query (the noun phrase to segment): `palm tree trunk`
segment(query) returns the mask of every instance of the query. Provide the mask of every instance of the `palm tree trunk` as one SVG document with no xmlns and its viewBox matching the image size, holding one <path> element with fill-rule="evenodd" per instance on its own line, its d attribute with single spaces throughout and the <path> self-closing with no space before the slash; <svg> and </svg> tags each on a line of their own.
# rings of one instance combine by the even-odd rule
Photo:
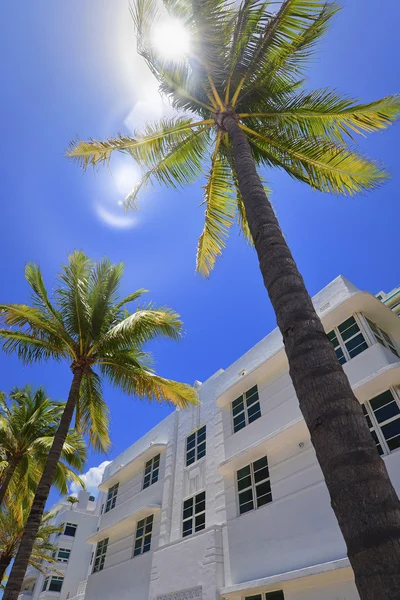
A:
<svg viewBox="0 0 400 600">
<path fill-rule="evenodd" d="M 290 375 L 330 494 L 331 503 L 347 546 L 348 556 L 352 566 L 361 600 L 395 600 L 400 598 L 400 503 L 387 472 L 384 462 L 378 454 L 360 405 L 326 335 L 279 225 L 256 169 L 249 142 L 233 116 L 229 115 L 223 119 L 223 125 L 232 140 L 235 167 L 250 229 L 255 245 L 264 282 L 276 314 L 289 364 Z"/>
<path fill-rule="evenodd" d="M 11 480 L 18 465 L 20 461 L 20 457 L 14 456 L 10 458 L 8 466 L 4 475 L 0 480 L 0 505 L 2 504 L 9 485 Z"/>
<path fill-rule="evenodd" d="M 73 369 L 74 374 L 68 398 L 60 423 L 54 438 L 52 446 L 47 459 L 45 468 L 38 486 L 32 506 L 12 569 L 3 596 L 3 600 L 17 600 L 23 581 L 35 540 L 40 527 L 45 506 L 56 471 L 57 466 L 61 453 L 70 425 L 77 402 L 82 378 L 84 370 L 84 366 L 78 366 Z"/>
<path fill-rule="evenodd" d="M 11 562 L 11 557 L 4 554 L 0 556 L 0 583 L 2 583 L 5 574 L 7 569 Z"/>
</svg>

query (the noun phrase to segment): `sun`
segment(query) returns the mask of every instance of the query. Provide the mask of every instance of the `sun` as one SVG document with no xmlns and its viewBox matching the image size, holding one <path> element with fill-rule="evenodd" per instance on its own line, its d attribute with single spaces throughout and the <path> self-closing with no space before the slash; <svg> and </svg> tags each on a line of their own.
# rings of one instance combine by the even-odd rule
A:
<svg viewBox="0 0 400 600">
<path fill-rule="evenodd" d="M 184 59 L 190 49 L 190 34 L 179 20 L 172 20 L 164 21 L 155 27 L 152 36 L 152 44 L 155 51 L 163 58 L 167 60 L 176 60 L 176 61 Z"/>
</svg>

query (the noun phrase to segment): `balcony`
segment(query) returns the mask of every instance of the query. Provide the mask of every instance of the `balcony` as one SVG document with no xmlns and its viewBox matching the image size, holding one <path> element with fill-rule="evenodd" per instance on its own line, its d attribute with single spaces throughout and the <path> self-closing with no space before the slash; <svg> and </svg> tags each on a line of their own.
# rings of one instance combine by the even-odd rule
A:
<svg viewBox="0 0 400 600">
<path fill-rule="evenodd" d="M 355 394 L 362 403 L 387 389 L 391 386 L 400 384 L 400 359 L 387 348 L 376 342 L 366 350 L 348 362 L 344 364 L 343 368 L 349 379 Z"/>
</svg>

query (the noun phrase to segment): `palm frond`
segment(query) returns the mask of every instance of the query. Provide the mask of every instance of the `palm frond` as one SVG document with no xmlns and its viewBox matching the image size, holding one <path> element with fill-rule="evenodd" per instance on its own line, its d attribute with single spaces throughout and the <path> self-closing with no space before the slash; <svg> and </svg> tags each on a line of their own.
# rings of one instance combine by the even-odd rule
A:
<svg viewBox="0 0 400 600">
<path fill-rule="evenodd" d="M 26 364 L 34 362 L 40 362 L 51 358 L 58 361 L 66 357 L 65 347 L 47 341 L 43 339 L 39 339 L 31 335 L 21 332 L 0 328 L 0 337 L 3 341 L 2 348 L 8 354 L 16 352 L 19 358 Z"/>
<path fill-rule="evenodd" d="M 211 163 L 210 172 L 207 179 L 207 183 L 204 187 L 205 223 L 203 230 L 198 242 L 196 269 L 207 277 L 213 268 L 217 259 L 222 253 L 229 229 L 232 225 L 235 215 L 235 199 L 233 195 L 232 174 L 227 162 L 219 151 L 219 147 L 222 135 L 220 132 Z"/>
<path fill-rule="evenodd" d="M 101 380 L 97 373 L 90 369 L 88 373 L 84 375 L 80 390 L 80 396 L 77 409 L 77 427 L 85 434 L 89 434 L 90 442 L 93 448 L 99 452 L 106 452 L 109 448 L 111 443 L 109 436 L 109 413 L 108 408 L 103 396 Z"/>
</svg>

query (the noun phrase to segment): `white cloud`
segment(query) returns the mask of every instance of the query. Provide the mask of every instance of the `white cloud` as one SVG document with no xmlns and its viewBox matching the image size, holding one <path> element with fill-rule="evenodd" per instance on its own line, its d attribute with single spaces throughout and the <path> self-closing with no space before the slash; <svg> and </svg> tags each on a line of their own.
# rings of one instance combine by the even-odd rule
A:
<svg viewBox="0 0 400 600">
<path fill-rule="evenodd" d="M 120 213 L 113 211 L 113 212 L 101 205 L 96 205 L 96 211 L 98 216 L 103 222 L 111 227 L 119 228 L 124 229 L 131 228 L 137 224 L 137 218 L 130 216 L 128 216 L 122 208 Z"/>
<path fill-rule="evenodd" d="M 98 492 L 98 487 L 101 482 L 105 468 L 112 462 L 110 461 L 105 461 L 96 467 L 92 467 L 85 473 L 79 476 L 84 482 L 86 487 L 86 491 L 93 495 L 97 498 Z M 72 496 L 77 496 L 82 487 L 75 483 L 73 481 L 70 485 L 70 492 Z"/>
</svg>

